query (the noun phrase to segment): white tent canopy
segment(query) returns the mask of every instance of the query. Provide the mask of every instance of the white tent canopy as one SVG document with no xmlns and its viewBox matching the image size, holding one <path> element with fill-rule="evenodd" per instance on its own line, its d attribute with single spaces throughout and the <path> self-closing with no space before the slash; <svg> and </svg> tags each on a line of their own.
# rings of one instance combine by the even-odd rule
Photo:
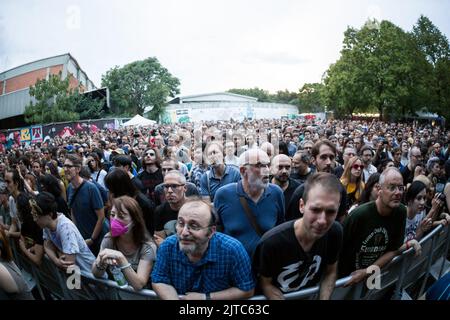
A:
<svg viewBox="0 0 450 320">
<path fill-rule="evenodd" d="M 139 115 L 137 115 L 133 117 L 133 118 L 126 122 L 121 125 L 125 127 L 130 126 L 145 126 L 152 125 L 156 124 L 156 121 L 147 119 Z"/>
</svg>

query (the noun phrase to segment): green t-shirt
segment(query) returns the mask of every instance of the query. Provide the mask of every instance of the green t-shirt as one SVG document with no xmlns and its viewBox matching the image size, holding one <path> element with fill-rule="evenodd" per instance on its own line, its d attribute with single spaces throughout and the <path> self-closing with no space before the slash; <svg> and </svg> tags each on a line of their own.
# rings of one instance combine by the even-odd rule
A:
<svg viewBox="0 0 450 320">
<path fill-rule="evenodd" d="M 382 216 L 378 213 L 375 202 L 369 202 L 358 207 L 352 213 L 344 222 L 344 235 L 343 248 L 339 262 L 339 276 L 342 277 L 348 276 L 352 272 L 359 269 L 366 268 L 374 263 L 380 256 L 389 251 L 395 251 L 402 245 L 404 236 L 407 209 L 402 204 L 397 208 L 388 216 Z"/>
</svg>

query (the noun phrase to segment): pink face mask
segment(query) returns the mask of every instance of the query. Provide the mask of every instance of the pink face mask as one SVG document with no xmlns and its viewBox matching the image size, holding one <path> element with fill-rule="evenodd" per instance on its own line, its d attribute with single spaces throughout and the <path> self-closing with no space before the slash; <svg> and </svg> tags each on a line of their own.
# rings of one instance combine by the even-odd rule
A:
<svg viewBox="0 0 450 320">
<path fill-rule="evenodd" d="M 124 225 L 120 220 L 113 218 L 111 218 L 110 221 L 111 233 L 112 237 L 118 237 L 128 232 L 130 225 L 131 227 L 131 223 L 128 225 Z"/>
</svg>

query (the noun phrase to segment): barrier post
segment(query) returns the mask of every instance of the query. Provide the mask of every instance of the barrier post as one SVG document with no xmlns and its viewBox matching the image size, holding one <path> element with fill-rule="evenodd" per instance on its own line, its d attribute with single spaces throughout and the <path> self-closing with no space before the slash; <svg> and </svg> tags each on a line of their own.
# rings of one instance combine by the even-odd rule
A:
<svg viewBox="0 0 450 320">
<path fill-rule="evenodd" d="M 436 241 L 436 239 L 439 234 L 437 233 L 436 232 L 433 236 L 432 240 L 432 244 L 429 256 L 428 257 L 427 266 L 424 280 L 423 280 L 419 293 L 418 297 L 422 296 L 424 290 L 430 273 L 431 268 L 431 264 L 433 256 L 433 252 L 435 247 Z"/>
</svg>

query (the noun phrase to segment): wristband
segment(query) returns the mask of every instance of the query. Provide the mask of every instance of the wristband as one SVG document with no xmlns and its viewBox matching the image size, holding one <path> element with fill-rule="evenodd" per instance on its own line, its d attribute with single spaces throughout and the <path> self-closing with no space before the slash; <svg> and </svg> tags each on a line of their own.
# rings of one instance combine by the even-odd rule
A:
<svg viewBox="0 0 450 320">
<path fill-rule="evenodd" d="M 211 300 L 211 296 L 209 292 L 208 292 L 206 293 L 205 294 L 205 299 L 207 300 Z"/>
<path fill-rule="evenodd" d="M 131 264 L 129 263 L 123 266 L 119 267 L 120 270 L 123 270 L 129 267 L 131 267 Z"/>
<path fill-rule="evenodd" d="M 406 243 L 406 250 L 410 249 L 409 248 L 409 244 L 410 240 L 409 239 Z"/>
</svg>

